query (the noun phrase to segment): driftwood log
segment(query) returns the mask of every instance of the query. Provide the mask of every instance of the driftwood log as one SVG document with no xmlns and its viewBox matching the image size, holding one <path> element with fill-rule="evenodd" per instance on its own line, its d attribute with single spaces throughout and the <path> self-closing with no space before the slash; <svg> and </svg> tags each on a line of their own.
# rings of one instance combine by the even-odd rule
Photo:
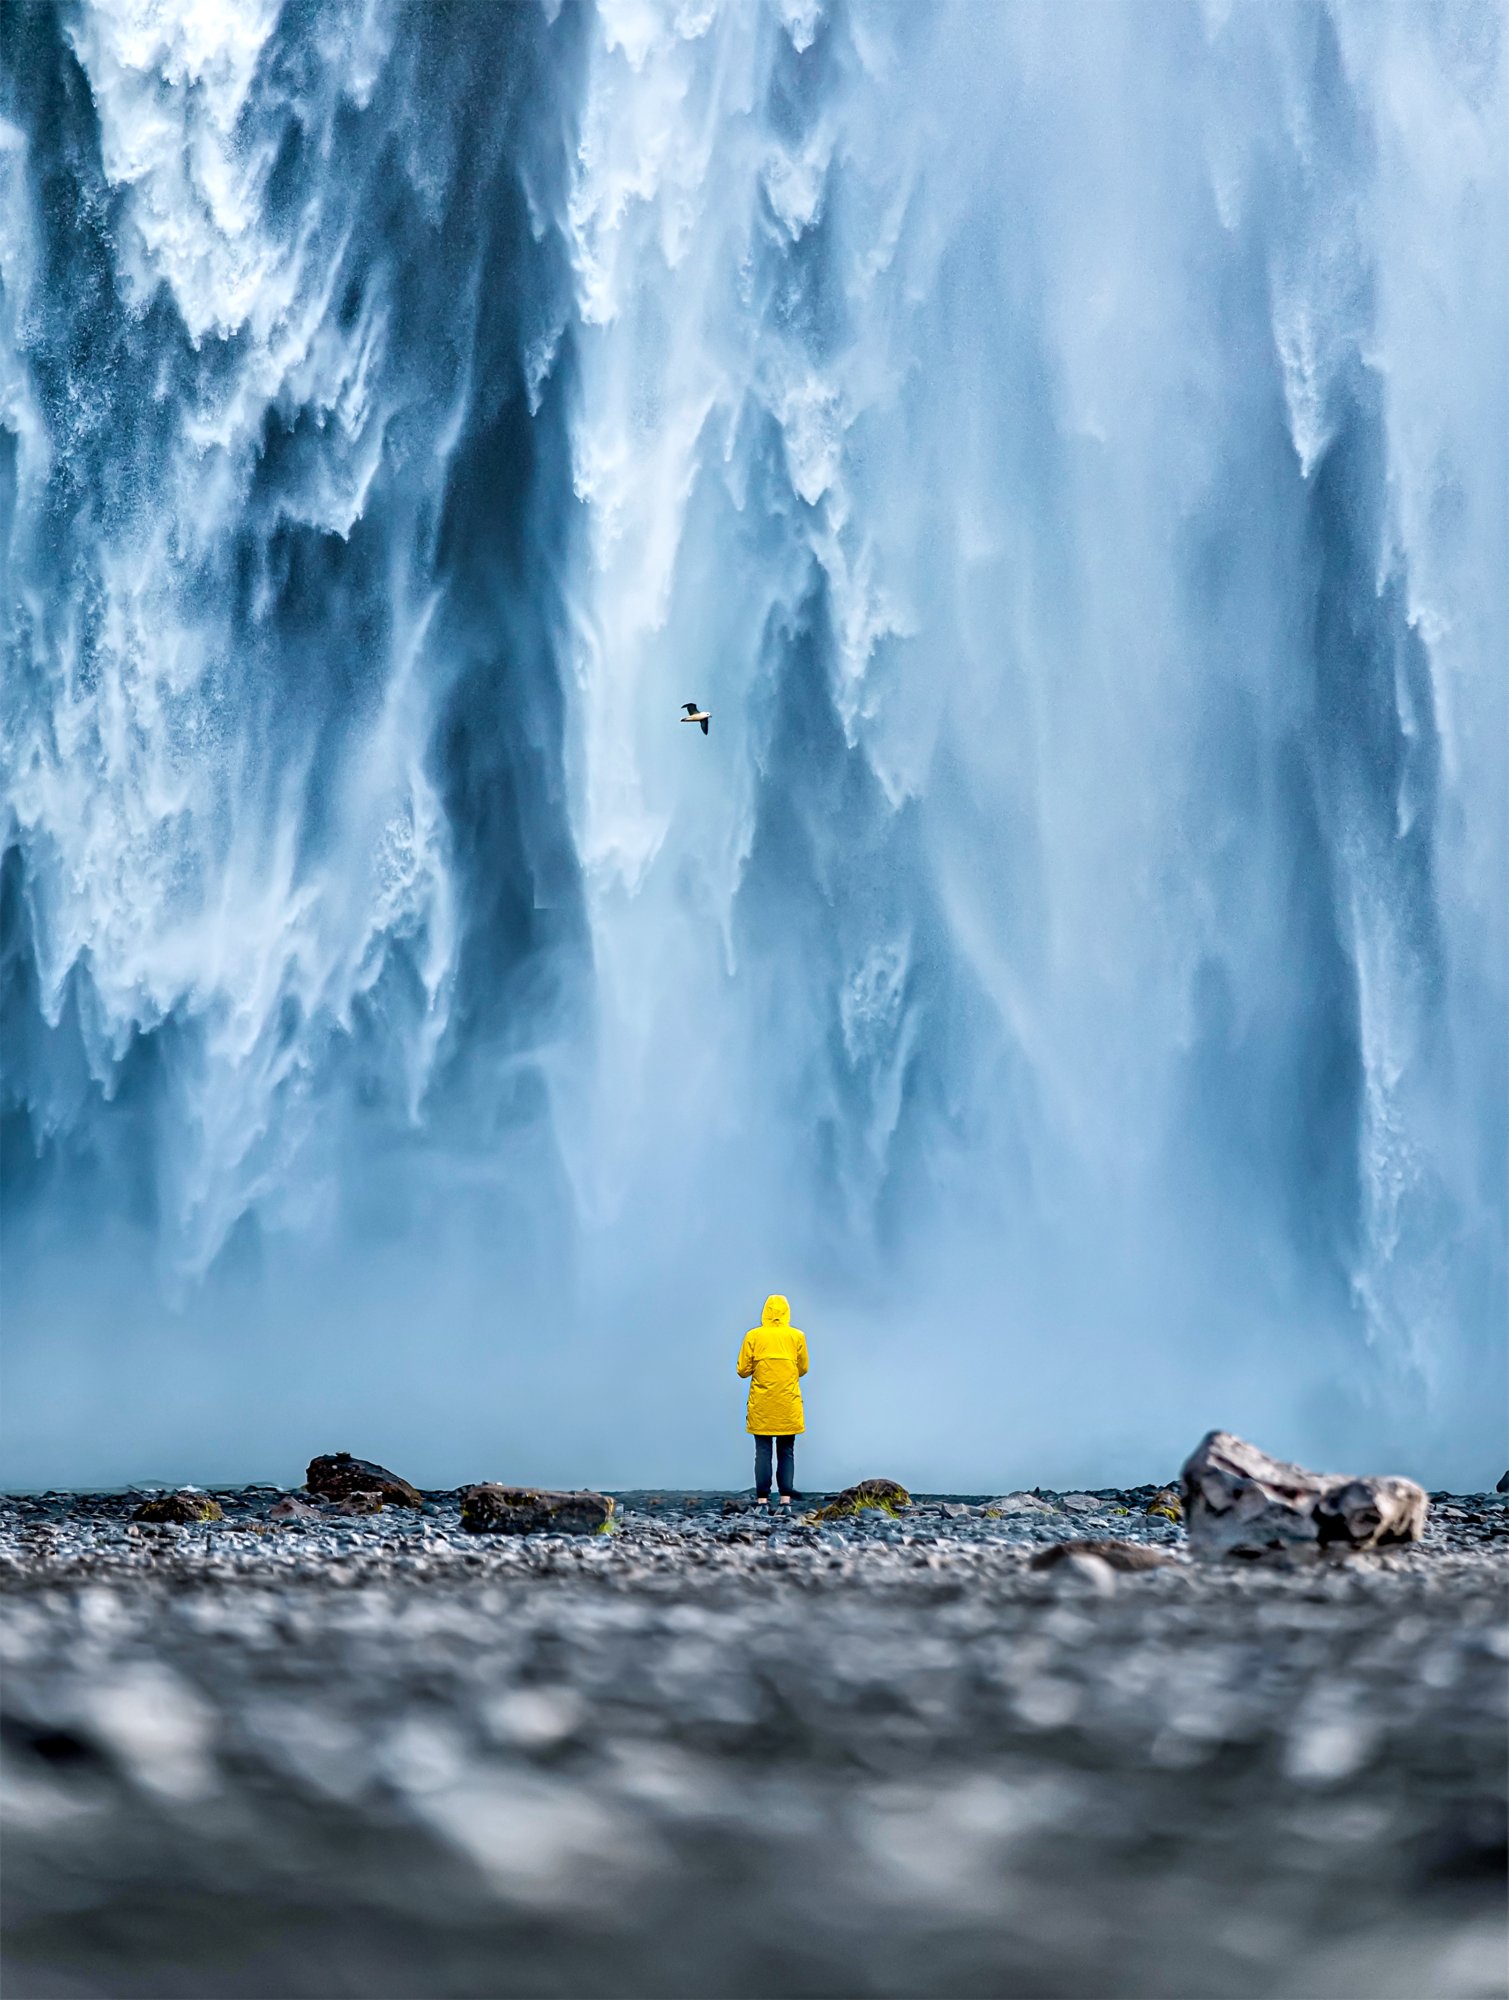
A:
<svg viewBox="0 0 1509 2000">
<path fill-rule="evenodd" d="M 610 1531 L 615 1504 L 612 1497 L 589 1491 L 568 1492 L 507 1487 L 493 1482 L 469 1486 L 461 1490 L 461 1525 L 467 1532 L 504 1534 L 559 1533 L 582 1535 Z"/>
<path fill-rule="evenodd" d="M 1427 1495 L 1415 1482 L 1401 1477 L 1316 1474 L 1272 1457 L 1230 1433 L 1210 1432 L 1182 1468 L 1182 1487 L 1189 1542 L 1196 1553 L 1250 1557 L 1286 1553 L 1304 1556 L 1369 1550 L 1421 1539 L 1428 1508 Z"/>
</svg>

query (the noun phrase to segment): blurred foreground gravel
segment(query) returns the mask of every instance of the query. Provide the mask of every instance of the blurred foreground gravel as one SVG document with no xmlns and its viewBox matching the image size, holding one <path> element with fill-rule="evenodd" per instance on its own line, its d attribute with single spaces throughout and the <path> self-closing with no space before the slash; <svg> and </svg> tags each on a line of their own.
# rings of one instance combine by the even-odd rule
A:
<svg viewBox="0 0 1509 2000">
<path fill-rule="evenodd" d="M 625 1495 L 614 1537 L 481 1540 L 461 1534 L 457 1503 L 273 1526 L 274 1488 L 221 1494 L 225 1525 L 149 1530 L 127 1524 L 138 1495 L 0 1500 L 0 1659 L 4 1672 L 3 1906 L 6 1998 L 689 1995 L 1354 1996 L 1447 2000 L 1505 1992 L 1505 1758 L 1509 1502 L 1439 1495 L 1423 1548 L 1307 1570 L 1190 1565 L 1178 1529 L 1142 1514 L 1147 1494 L 1078 1496 L 992 1517 L 976 1502 L 935 1502 L 842 1528 L 764 1523 L 719 1496 Z M 1144 1575 L 1027 1569 L 1034 1547 L 1067 1536 L 1128 1535 L 1168 1547 L 1176 1563 Z"/>
</svg>

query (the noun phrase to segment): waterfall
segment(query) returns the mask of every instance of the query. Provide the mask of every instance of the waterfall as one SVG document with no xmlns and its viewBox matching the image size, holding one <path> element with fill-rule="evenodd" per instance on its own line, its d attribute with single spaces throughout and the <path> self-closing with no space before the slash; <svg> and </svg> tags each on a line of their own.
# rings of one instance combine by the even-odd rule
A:
<svg viewBox="0 0 1509 2000">
<path fill-rule="evenodd" d="M 766 1290 L 787 1291 L 814 1344 L 814 1464 L 953 1486 L 1163 1475 L 1209 1423 L 1256 1429 L 1274 1449 L 1476 1482 L 1501 1470 L 1509 1214 L 1508 182 L 1502 14 L 1490 1 L 974 7 L 965 0 L 628 0 L 431 11 L 384 0 L 77 0 L 14 13 L 0 58 L 0 546 L 4 554 L 2 1053 L 8 1453 L 15 1481 L 242 1469 L 385 1438 L 415 1475 L 733 1481 L 741 1475 L 730 1357 Z"/>
</svg>

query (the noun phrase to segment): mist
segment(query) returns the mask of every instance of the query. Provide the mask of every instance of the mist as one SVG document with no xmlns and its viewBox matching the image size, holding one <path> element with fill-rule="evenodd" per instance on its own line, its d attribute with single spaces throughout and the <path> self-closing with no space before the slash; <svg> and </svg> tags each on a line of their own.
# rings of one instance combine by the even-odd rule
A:
<svg viewBox="0 0 1509 2000">
<path fill-rule="evenodd" d="M 935 1492 L 1163 1480 L 1214 1425 L 1310 1463 L 1369 1464 L 1472 1490 L 1503 1470 L 1509 1317 L 1509 160 L 1501 12 L 1490 4 L 852 5 L 194 6 L 105 1 L 15 12 L 0 60 L 0 533 L 5 641 L 0 966 L 5 1479 L 11 1487 L 294 1477 L 313 1452 L 350 1448 L 436 1487 L 478 1476 L 608 1486 L 736 1486 L 747 1476 L 735 1352 L 770 1290 L 785 1292 L 813 1353 L 801 1479 L 814 1490 L 878 1471 Z"/>
</svg>

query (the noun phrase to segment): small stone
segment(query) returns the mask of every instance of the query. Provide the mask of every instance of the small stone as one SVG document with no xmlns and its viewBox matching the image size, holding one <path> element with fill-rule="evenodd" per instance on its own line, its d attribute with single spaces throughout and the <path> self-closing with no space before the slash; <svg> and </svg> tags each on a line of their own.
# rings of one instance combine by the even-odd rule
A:
<svg viewBox="0 0 1509 2000">
<path fill-rule="evenodd" d="M 1122 1540 L 1078 1540 L 1055 1543 L 1035 1553 L 1028 1564 L 1033 1571 L 1047 1570 L 1080 1557 L 1091 1557 L 1117 1570 L 1125 1572 L 1144 1571 L 1169 1565 L 1173 1559 L 1159 1549 Z"/>
<path fill-rule="evenodd" d="M 1055 1583 L 1089 1591 L 1097 1595 L 1110 1595 L 1116 1589 L 1116 1575 L 1111 1565 L 1098 1553 L 1084 1552 L 1084 1545 L 1078 1545 L 1076 1552 L 1069 1554 L 1053 1567 L 1053 1578 Z"/>
<path fill-rule="evenodd" d="M 85 1718 L 95 1735 L 141 1787 L 173 1802 L 194 1802 L 212 1795 L 215 1777 L 212 1755 L 214 1711 L 194 1687 L 164 1665 L 143 1662 L 129 1665 L 84 1695 Z"/>
<path fill-rule="evenodd" d="M 135 1512 L 133 1520 L 150 1524 L 191 1525 L 224 1520 L 223 1511 L 219 1503 L 205 1495 L 187 1489 L 145 1501 Z"/>
<path fill-rule="evenodd" d="M 308 1492 L 322 1499 L 340 1501 L 359 1491 L 374 1492 L 383 1502 L 418 1508 L 424 1505 L 421 1493 L 406 1481 L 379 1465 L 340 1452 L 316 1457 L 309 1464 L 306 1475 L 306 1485 Z"/>
<path fill-rule="evenodd" d="M 589 1491 L 568 1492 L 508 1487 L 494 1483 L 481 1483 L 461 1489 L 461 1525 L 467 1532 L 504 1534 L 559 1533 L 578 1535 L 611 1532 L 615 1506 L 613 1497 Z"/>
<path fill-rule="evenodd" d="M 571 1690 L 521 1686 L 510 1690 L 486 1704 L 483 1714 L 491 1736 L 512 1747 L 536 1753 L 553 1749 L 570 1738 L 581 1726 L 587 1714 L 584 1704 Z"/>
</svg>

